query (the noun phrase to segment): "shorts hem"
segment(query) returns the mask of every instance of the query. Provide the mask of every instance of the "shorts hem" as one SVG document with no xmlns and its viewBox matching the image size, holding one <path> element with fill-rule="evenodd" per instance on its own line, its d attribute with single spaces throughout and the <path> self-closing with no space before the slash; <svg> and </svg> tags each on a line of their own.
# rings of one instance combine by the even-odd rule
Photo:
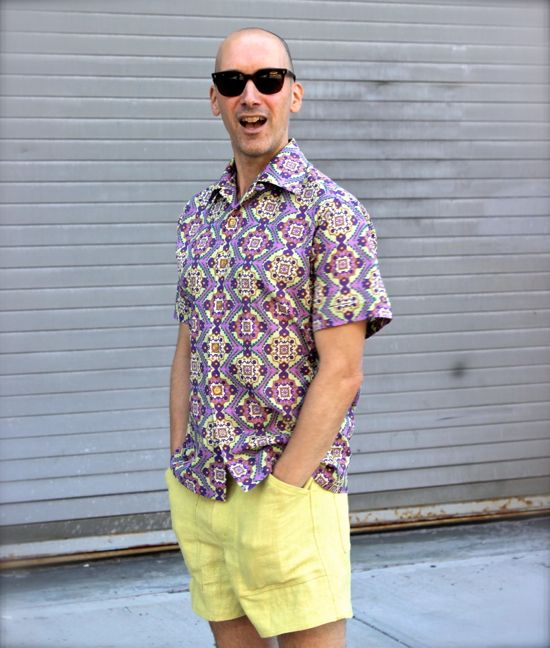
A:
<svg viewBox="0 0 550 648">
<path fill-rule="evenodd" d="M 269 585 L 254 591 L 242 592 L 240 595 L 241 599 L 252 601 L 259 595 L 261 596 L 265 593 L 271 593 L 280 590 L 287 590 L 320 580 L 326 580 L 326 575 L 324 574 L 301 578 L 292 582 L 292 584 L 286 583 L 282 583 L 271 585 Z"/>
<path fill-rule="evenodd" d="M 191 607 L 193 612 L 198 616 L 209 622 L 219 622 L 228 621 L 240 618 L 246 615 L 242 608 L 239 612 L 233 613 L 229 612 L 222 614 L 212 614 L 198 608 L 192 603 Z"/>
<path fill-rule="evenodd" d="M 341 620 L 353 618 L 353 612 L 350 608 L 349 612 L 344 612 L 337 615 L 330 615 L 306 622 L 292 624 L 277 628 L 272 628 L 268 631 L 272 634 L 265 634 L 261 628 L 255 627 L 260 637 L 263 639 L 274 637 L 293 632 L 298 632 L 314 628 L 333 622 Z"/>
<path fill-rule="evenodd" d="M 277 636 L 281 634 L 309 629 L 342 619 L 353 617 L 351 594 L 347 588 L 339 591 L 333 591 L 333 583 L 325 576 L 290 586 L 267 590 L 263 590 L 254 595 L 241 596 L 240 601 L 242 608 L 262 638 Z M 281 598 L 277 601 L 277 592 L 281 592 Z"/>
</svg>

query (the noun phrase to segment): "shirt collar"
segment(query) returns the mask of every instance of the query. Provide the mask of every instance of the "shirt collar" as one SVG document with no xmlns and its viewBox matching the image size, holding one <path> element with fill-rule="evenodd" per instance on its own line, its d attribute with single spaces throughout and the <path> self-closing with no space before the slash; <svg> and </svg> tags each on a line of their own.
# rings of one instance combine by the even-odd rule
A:
<svg viewBox="0 0 550 648">
<path fill-rule="evenodd" d="M 275 155 L 256 179 L 253 186 L 259 183 L 265 183 L 274 185 L 297 195 L 301 194 L 303 183 L 309 163 L 303 154 L 295 140 L 291 139 L 286 146 Z M 228 165 L 217 183 L 212 186 L 212 195 L 218 192 L 231 204 L 236 193 L 236 181 L 234 158 Z"/>
<path fill-rule="evenodd" d="M 257 181 L 272 184 L 297 195 L 301 193 L 309 162 L 305 157 L 294 139 L 291 139 L 287 145 L 274 157 L 258 177 Z"/>
</svg>

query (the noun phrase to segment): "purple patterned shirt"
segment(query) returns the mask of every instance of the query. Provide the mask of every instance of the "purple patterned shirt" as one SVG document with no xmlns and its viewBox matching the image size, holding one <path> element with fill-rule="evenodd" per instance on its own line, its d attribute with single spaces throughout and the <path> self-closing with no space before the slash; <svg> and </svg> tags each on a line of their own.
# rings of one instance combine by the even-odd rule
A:
<svg viewBox="0 0 550 648">
<path fill-rule="evenodd" d="M 377 266 L 375 230 L 366 211 L 357 199 L 311 165 L 293 139 L 273 158 L 239 202 L 233 163 L 228 166 L 219 181 L 197 194 L 188 202 L 178 224 L 177 259 L 179 276 L 175 312 L 178 322 L 189 324 L 191 349 L 190 370 L 190 409 L 187 437 L 171 458 L 172 473 L 189 489 L 208 498 L 225 501 L 227 470 L 245 492 L 253 488 L 270 473 L 294 429 L 305 394 L 319 364 L 314 339 L 315 330 L 367 319 L 366 337 L 375 333 L 392 319 L 390 304 Z M 358 392 L 344 419 L 333 444 L 312 476 L 319 485 L 334 492 L 346 492 L 350 447 Z"/>
</svg>

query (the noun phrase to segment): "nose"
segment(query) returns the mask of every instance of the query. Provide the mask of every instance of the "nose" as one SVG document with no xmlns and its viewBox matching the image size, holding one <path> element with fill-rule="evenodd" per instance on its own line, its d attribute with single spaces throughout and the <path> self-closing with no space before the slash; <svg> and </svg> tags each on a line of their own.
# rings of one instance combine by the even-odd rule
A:
<svg viewBox="0 0 550 648">
<path fill-rule="evenodd" d="M 249 79 L 246 84 L 241 95 L 241 103 L 247 105 L 251 105 L 259 103 L 259 93 L 251 78 Z"/>
</svg>

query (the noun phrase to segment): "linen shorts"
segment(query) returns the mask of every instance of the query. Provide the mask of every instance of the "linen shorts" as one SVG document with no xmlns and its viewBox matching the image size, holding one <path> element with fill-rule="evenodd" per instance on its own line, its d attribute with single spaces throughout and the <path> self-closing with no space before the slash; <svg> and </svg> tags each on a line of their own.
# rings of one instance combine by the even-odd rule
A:
<svg viewBox="0 0 550 648">
<path fill-rule="evenodd" d="M 353 616 L 351 601 L 350 535 L 347 494 L 335 494 L 323 489 L 311 477 L 302 489 L 286 483 L 271 475 L 246 493 L 229 477 L 227 501 L 220 502 L 194 494 L 179 482 L 168 468 L 165 474 L 169 495 L 172 524 L 191 578 L 190 587 L 193 611 L 209 621 L 229 620 L 246 615 L 263 638 L 314 627 Z"/>
</svg>

